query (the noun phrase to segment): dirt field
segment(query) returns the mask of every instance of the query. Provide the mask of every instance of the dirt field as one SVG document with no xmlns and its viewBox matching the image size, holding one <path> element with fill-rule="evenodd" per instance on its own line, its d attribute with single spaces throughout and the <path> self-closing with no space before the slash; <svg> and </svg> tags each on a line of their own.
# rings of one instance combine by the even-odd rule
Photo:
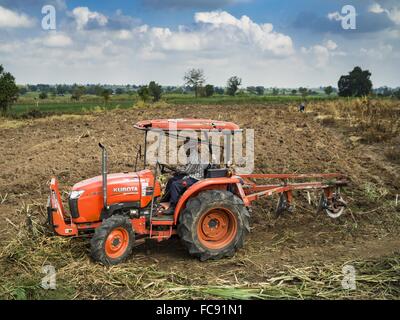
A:
<svg viewBox="0 0 400 320">
<path fill-rule="evenodd" d="M 85 115 L 67 115 L 24 121 L 0 120 L 0 237 L 2 244 L 0 259 L 1 281 L 0 296 L 7 298 L 175 298 L 228 297 L 218 287 L 239 287 L 257 291 L 261 287 L 275 288 L 266 297 L 324 298 L 330 296 L 322 292 L 334 292 L 333 298 L 370 297 L 381 298 L 396 297 L 400 292 L 387 289 L 389 285 L 399 288 L 400 270 L 396 260 L 390 282 L 370 282 L 362 277 L 362 263 L 386 261 L 400 255 L 400 203 L 395 207 L 395 195 L 400 193 L 400 165 L 387 161 L 383 156 L 379 144 L 370 146 L 356 142 L 340 130 L 322 126 L 312 113 L 300 114 L 282 106 L 165 106 L 158 108 L 107 111 Z M 252 230 L 243 248 L 231 259 L 202 263 L 190 257 L 178 240 L 174 239 L 146 248 L 142 246 L 136 248 L 128 263 L 110 269 L 92 263 L 88 256 L 88 241 L 84 239 L 62 239 L 48 235 L 41 227 L 45 220 L 45 207 L 50 176 L 57 176 L 65 193 L 75 182 L 100 174 L 100 152 L 96 143 L 101 142 L 109 147 L 109 172 L 133 170 L 135 147 L 143 138 L 132 126 L 138 120 L 157 118 L 178 118 L 182 117 L 204 117 L 232 121 L 244 128 L 254 128 L 256 135 L 256 172 L 343 172 L 349 176 L 353 185 L 345 190 L 345 196 L 350 205 L 350 210 L 337 220 L 320 213 L 315 215 L 315 207 L 307 203 L 305 194 L 299 194 L 295 199 L 295 211 L 275 219 L 273 213 L 277 199 L 262 200 L 253 210 Z M 353 292 L 343 291 L 341 287 L 342 265 L 351 261 L 360 275 L 360 287 Z M 40 289 L 41 267 L 47 263 L 55 264 L 60 282 L 55 293 Z M 297 289 L 303 283 L 306 287 L 291 294 L 280 287 L 280 282 Z M 28 236 L 26 222 L 28 214 L 33 222 L 33 236 Z"/>
</svg>

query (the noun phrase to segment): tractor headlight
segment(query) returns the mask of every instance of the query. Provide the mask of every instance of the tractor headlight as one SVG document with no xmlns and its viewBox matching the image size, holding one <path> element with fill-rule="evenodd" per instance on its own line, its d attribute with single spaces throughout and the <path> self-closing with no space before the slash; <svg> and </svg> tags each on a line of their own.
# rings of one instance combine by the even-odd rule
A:
<svg viewBox="0 0 400 320">
<path fill-rule="evenodd" d="M 84 192 L 84 190 L 78 190 L 76 191 L 72 191 L 70 194 L 69 199 L 78 199 Z"/>
</svg>

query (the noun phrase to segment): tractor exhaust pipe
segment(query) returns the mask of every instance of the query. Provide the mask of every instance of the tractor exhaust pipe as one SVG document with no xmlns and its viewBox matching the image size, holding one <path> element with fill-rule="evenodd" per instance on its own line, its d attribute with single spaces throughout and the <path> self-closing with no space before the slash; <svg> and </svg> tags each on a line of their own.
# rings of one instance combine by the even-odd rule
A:
<svg viewBox="0 0 400 320">
<path fill-rule="evenodd" d="M 99 142 L 99 146 L 102 150 L 102 180 L 103 198 L 103 202 L 105 212 L 108 208 L 107 203 L 107 151 L 105 147 L 105 146 L 100 143 Z"/>
</svg>

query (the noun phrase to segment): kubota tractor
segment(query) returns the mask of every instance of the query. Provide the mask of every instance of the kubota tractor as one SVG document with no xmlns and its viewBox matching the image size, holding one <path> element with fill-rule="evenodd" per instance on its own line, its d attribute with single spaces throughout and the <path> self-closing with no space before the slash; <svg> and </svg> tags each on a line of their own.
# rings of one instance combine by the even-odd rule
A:
<svg viewBox="0 0 400 320">
<path fill-rule="evenodd" d="M 168 202 L 163 202 L 163 191 L 158 178 L 158 172 L 174 171 L 173 167 L 168 166 L 157 161 L 153 171 L 146 169 L 147 141 L 148 132 L 153 131 L 178 137 L 177 133 L 186 130 L 200 131 L 204 130 L 232 134 L 241 131 L 235 123 L 202 119 L 170 119 L 138 122 L 134 127 L 144 131 L 144 169 L 137 172 L 107 174 L 107 150 L 101 143 L 102 153 L 102 175 L 79 182 L 73 186 L 68 198 L 70 214 L 65 211 L 60 194 L 57 179 L 51 178 L 50 193 L 47 206 L 49 224 L 56 234 L 63 236 L 76 236 L 83 233 L 91 235 L 91 255 L 95 260 L 108 265 L 118 264 L 126 259 L 131 253 L 133 247 L 147 239 L 166 240 L 177 233 L 190 254 L 203 260 L 220 258 L 234 255 L 235 251 L 243 246 L 245 236 L 249 231 L 251 203 L 261 197 L 280 194 L 276 214 L 291 209 L 293 190 L 322 190 L 319 208 L 334 217 L 342 214 L 346 206 L 340 194 L 340 187 L 347 184 L 343 174 L 236 174 L 229 165 L 217 166 L 211 164 L 205 173 L 205 179 L 199 181 L 185 190 L 176 206 L 174 215 L 163 215 L 168 206 Z M 292 179 L 304 179 L 319 178 L 321 182 L 310 182 L 288 183 Z M 258 179 L 281 181 L 280 183 L 259 185 L 253 181 Z M 211 141 L 199 141 L 210 145 Z M 171 134 L 171 124 L 175 129 Z"/>
</svg>

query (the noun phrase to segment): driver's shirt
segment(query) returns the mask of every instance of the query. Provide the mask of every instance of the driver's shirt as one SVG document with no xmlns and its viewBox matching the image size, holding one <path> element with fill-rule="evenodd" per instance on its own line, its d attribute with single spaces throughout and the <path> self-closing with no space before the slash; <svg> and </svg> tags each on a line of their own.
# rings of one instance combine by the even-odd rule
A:
<svg viewBox="0 0 400 320">
<path fill-rule="evenodd" d="M 183 170 L 182 170 L 185 174 L 184 178 L 188 178 L 189 177 L 198 180 L 204 179 L 204 172 L 207 168 L 209 164 L 207 163 L 202 163 L 199 153 L 197 151 L 191 151 L 187 159 L 187 163 L 183 168 Z"/>
</svg>

